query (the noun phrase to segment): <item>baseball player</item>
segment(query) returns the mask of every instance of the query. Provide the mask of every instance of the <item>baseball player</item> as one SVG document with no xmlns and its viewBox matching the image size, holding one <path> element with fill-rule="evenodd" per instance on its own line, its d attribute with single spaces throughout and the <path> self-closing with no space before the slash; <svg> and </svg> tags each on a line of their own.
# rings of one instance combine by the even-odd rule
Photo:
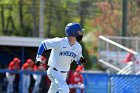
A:
<svg viewBox="0 0 140 93">
<path fill-rule="evenodd" d="M 22 93 L 29 93 L 29 89 L 30 83 L 31 79 L 30 81 L 30 74 L 26 73 L 23 73 L 22 76 Z M 22 66 L 22 70 L 31 71 L 33 70 L 34 63 L 32 59 L 27 59 L 26 61 Z"/>
<path fill-rule="evenodd" d="M 83 64 L 83 66 L 86 62 L 85 58 L 82 55 L 82 48 L 78 41 L 81 41 L 83 36 L 83 30 L 79 23 L 70 23 L 65 27 L 65 31 L 66 37 L 62 38 L 57 38 L 49 39 L 42 41 L 38 49 L 37 56 L 36 55 L 36 60 L 35 64 L 38 65 L 42 64 L 41 57 L 42 54 L 44 50 L 52 49 L 48 62 L 48 65 L 49 67 L 47 71 L 47 74 L 50 80 L 52 81 L 50 87 L 48 91 L 48 93 L 69 93 L 69 87 L 66 82 L 67 72 L 68 72 L 70 68 L 70 64 L 75 60 L 77 63 L 78 64 Z"/>
<path fill-rule="evenodd" d="M 38 93 L 39 89 L 39 85 L 41 81 L 42 77 L 42 75 L 38 74 L 33 74 L 33 77 L 35 81 L 34 87 L 32 93 Z M 34 65 L 34 71 L 45 71 L 47 67 L 46 68 L 46 63 L 47 59 L 43 56 L 41 57 L 42 63 L 40 66 Z"/>
<path fill-rule="evenodd" d="M 82 70 L 83 72 L 84 67 L 79 65 L 76 69 L 74 73 L 71 78 L 71 84 L 70 82 L 69 87 L 72 91 L 76 91 L 73 93 L 83 93 L 84 87 L 85 87 L 83 83 L 83 78 L 81 74 Z"/>
<path fill-rule="evenodd" d="M 7 71 L 6 76 L 8 83 L 7 89 L 7 93 L 13 93 L 13 83 L 15 79 L 15 75 L 16 76 L 14 73 L 10 73 L 8 72 Z M 20 64 L 21 60 L 18 58 L 16 57 L 10 62 L 9 67 L 8 69 L 11 70 L 19 70 L 20 68 Z"/>
<path fill-rule="evenodd" d="M 126 57 L 124 61 L 126 63 L 136 60 L 135 55 L 130 52 L 126 55 Z"/>
</svg>

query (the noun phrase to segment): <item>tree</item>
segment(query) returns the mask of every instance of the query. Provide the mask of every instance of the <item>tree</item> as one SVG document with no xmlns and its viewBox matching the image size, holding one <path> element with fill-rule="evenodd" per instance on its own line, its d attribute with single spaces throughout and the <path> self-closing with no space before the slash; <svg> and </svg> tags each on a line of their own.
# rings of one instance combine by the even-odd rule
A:
<svg viewBox="0 0 140 93">
<path fill-rule="evenodd" d="M 114 9 L 112 9 L 110 4 L 107 2 L 101 2 L 103 3 L 98 3 L 98 5 L 97 5 L 100 10 L 100 12 L 101 12 L 99 16 L 98 16 L 94 19 L 92 21 L 94 29 L 95 27 L 95 32 L 106 35 L 118 35 L 120 34 L 121 24 L 121 13 L 120 9 L 118 9 L 114 7 Z"/>
<path fill-rule="evenodd" d="M 112 35 L 117 36 L 121 35 L 121 31 L 122 15 L 121 17 L 122 13 L 122 1 L 112 0 L 111 4 L 108 0 L 108 2 L 99 2 L 97 5 L 100 10 L 99 16 L 98 14 L 92 21 L 92 24 L 95 32 L 98 33 L 105 35 Z M 136 36 L 140 35 L 140 31 L 139 27 L 140 23 L 139 20 L 140 16 L 139 14 L 140 10 L 139 5 L 139 0 L 133 1 L 132 0 L 128 2 L 128 27 L 127 31 L 126 36 Z"/>
</svg>

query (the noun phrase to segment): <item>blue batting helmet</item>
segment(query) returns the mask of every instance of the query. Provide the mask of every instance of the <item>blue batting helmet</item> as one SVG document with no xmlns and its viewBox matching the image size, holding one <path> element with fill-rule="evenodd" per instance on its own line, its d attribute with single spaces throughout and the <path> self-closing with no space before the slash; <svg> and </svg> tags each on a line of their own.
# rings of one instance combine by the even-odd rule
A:
<svg viewBox="0 0 140 93">
<path fill-rule="evenodd" d="M 83 31 L 83 30 L 80 24 L 76 23 L 69 23 L 65 28 L 66 37 L 67 36 L 72 36 L 77 37 L 79 35 L 78 32 L 79 31 Z"/>
</svg>

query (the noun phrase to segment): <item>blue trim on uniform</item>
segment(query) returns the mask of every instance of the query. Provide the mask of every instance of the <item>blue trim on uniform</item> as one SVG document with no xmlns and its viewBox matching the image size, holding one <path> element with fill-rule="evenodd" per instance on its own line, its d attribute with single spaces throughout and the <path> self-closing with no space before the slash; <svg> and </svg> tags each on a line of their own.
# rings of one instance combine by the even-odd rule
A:
<svg viewBox="0 0 140 93">
<path fill-rule="evenodd" d="M 46 51 L 47 49 L 45 42 L 42 42 L 45 49 Z"/>
<path fill-rule="evenodd" d="M 44 49 L 43 43 L 41 43 L 38 49 L 37 55 L 42 55 L 43 52 L 45 48 Z"/>
<path fill-rule="evenodd" d="M 81 64 L 80 60 L 78 60 L 75 62 L 79 65 L 81 65 Z"/>
</svg>

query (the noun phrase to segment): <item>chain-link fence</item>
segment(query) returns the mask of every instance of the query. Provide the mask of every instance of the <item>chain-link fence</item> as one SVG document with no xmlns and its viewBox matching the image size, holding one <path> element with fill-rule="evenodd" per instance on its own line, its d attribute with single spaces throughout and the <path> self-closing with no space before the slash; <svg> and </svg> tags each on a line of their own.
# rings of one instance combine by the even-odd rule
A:
<svg viewBox="0 0 140 93">
<path fill-rule="evenodd" d="M 117 74 L 111 75 L 113 74 L 109 75 L 109 74 L 90 73 L 88 71 L 84 73 L 83 73 L 85 88 L 85 89 L 84 93 L 140 93 L 140 84 L 139 79 L 140 81 L 140 76 L 138 75 L 115 75 Z"/>
</svg>

